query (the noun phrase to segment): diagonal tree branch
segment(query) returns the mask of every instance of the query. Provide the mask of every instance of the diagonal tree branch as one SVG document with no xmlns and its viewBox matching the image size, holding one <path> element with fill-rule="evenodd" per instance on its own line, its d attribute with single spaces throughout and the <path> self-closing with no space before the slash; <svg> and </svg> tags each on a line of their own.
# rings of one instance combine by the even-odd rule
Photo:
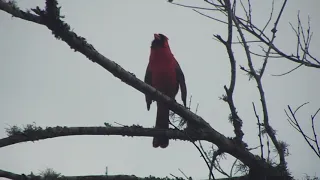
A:
<svg viewBox="0 0 320 180">
<path fill-rule="evenodd" d="M 285 0 L 279 13 L 276 21 L 274 24 L 274 26 L 272 30 L 271 29 L 272 35 L 272 36 L 271 40 L 269 44 L 274 44 L 273 43 L 276 37 L 277 27 L 278 24 L 283 12 L 287 2 L 287 0 Z M 265 57 L 263 65 L 260 71 L 260 79 L 261 79 L 265 70 L 268 60 L 271 50 L 272 49 L 270 45 L 268 47 L 268 49 L 266 53 L 266 57 Z"/>
<path fill-rule="evenodd" d="M 290 113 L 291 117 L 289 115 L 285 109 L 286 116 L 287 114 L 288 119 L 287 119 L 291 126 L 297 130 L 303 137 L 309 146 L 320 159 L 320 148 L 317 137 L 314 125 L 314 120 L 316 116 L 320 110 L 320 108 L 316 111 L 314 115 L 311 115 L 311 126 L 313 134 L 313 138 L 309 137 L 311 136 L 306 135 L 306 132 L 302 130 L 301 126 L 300 125 L 296 116 L 296 114 L 300 108 L 309 103 L 304 103 L 301 105 L 293 111 L 289 105 L 288 104 L 288 109 Z"/>
</svg>

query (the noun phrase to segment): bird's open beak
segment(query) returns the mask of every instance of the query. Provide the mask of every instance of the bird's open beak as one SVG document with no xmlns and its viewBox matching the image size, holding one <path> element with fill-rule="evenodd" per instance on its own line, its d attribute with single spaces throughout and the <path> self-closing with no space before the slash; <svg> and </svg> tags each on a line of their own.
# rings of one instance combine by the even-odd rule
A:
<svg viewBox="0 0 320 180">
<path fill-rule="evenodd" d="M 154 34 L 154 39 L 156 39 L 160 40 L 160 35 L 158 34 Z"/>
</svg>

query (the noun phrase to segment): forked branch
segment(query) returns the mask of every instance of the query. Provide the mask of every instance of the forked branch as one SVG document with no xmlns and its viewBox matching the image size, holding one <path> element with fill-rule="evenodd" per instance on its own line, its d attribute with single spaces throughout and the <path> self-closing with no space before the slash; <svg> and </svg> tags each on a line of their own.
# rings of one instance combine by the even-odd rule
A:
<svg viewBox="0 0 320 180">
<path fill-rule="evenodd" d="M 297 120 L 296 114 L 302 107 L 308 104 L 309 103 L 305 103 L 301 105 L 293 111 L 291 107 L 288 105 L 289 114 L 286 110 L 284 110 L 288 118 L 289 119 L 287 119 L 291 126 L 299 132 L 303 137 L 309 146 L 318 157 L 320 158 L 320 148 L 318 139 L 317 135 L 314 121 L 316 117 L 320 110 L 320 108 L 312 115 L 311 116 L 311 121 L 312 135 L 307 135 L 305 131 L 304 131 L 299 123 L 298 118 Z"/>
</svg>

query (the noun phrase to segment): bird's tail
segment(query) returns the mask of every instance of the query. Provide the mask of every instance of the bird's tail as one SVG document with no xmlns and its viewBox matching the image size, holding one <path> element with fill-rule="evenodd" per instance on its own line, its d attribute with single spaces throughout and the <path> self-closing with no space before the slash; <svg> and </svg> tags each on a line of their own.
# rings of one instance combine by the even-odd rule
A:
<svg viewBox="0 0 320 180">
<path fill-rule="evenodd" d="M 161 103 L 157 103 L 157 109 L 156 124 L 155 128 L 168 129 L 169 127 L 169 111 L 168 107 L 164 104 Z M 159 136 L 153 138 L 153 147 L 156 148 L 160 146 L 162 148 L 166 148 L 169 144 L 169 138 L 165 136 Z"/>
</svg>

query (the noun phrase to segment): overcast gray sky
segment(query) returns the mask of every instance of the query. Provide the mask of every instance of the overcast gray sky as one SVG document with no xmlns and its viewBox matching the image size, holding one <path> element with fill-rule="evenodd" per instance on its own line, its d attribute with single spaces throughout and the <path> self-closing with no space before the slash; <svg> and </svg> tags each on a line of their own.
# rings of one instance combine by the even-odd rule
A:
<svg viewBox="0 0 320 180">
<path fill-rule="evenodd" d="M 104 122 L 129 125 L 136 124 L 151 128 L 155 122 L 156 107 L 153 103 L 150 113 L 147 111 L 143 94 L 123 83 L 103 68 L 87 59 L 81 54 L 73 51 L 63 42 L 56 39 L 46 27 L 14 18 L 0 10 L 0 50 L 1 54 L 0 65 L 0 137 L 6 137 L 5 130 L 9 125 L 23 125 L 35 122 L 38 126 L 103 126 Z M 185 74 L 189 94 L 193 96 L 193 109 L 200 103 L 198 113 L 218 131 L 227 136 L 234 136 L 232 126 L 228 121 L 229 109 L 227 104 L 218 99 L 224 92 L 223 86 L 229 84 L 230 68 L 228 57 L 223 45 L 211 38 L 214 33 L 226 37 L 226 26 L 199 15 L 190 9 L 183 8 L 172 5 L 163 0 L 152 1 L 148 0 L 122 1 L 114 0 L 89 2 L 82 0 L 74 1 L 60 0 L 62 14 L 75 32 L 84 37 L 101 53 L 134 74 L 139 78 L 143 79 L 150 52 L 150 45 L 154 33 L 163 33 L 168 36 L 170 45 Z M 0 168 L 6 170 L 18 173 L 38 172 L 50 167 L 64 175 L 76 175 L 103 174 L 107 165 L 111 174 L 133 174 L 137 176 L 167 176 L 171 173 L 181 177 L 178 167 L 188 175 L 198 179 L 208 178 L 207 168 L 195 147 L 191 143 L 171 140 L 169 147 L 164 150 L 152 148 L 152 138 L 136 138 L 116 136 L 79 136 L 56 138 L 18 144 L 6 147 L 0 149 Z M 290 170 L 296 178 L 302 177 L 304 173 L 320 176 L 320 160 L 310 149 L 300 135 L 288 124 L 284 110 L 288 104 L 296 107 L 305 102 L 311 102 L 298 115 L 301 123 L 306 132 L 311 133 L 309 117 L 320 107 L 319 86 L 320 69 L 301 68 L 287 76 L 275 77 L 270 75 L 284 73 L 297 65 L 283 59 L 274 59 L 269 62 L 263 81 L 269 110 L 270 123 L 277 131 L 278 139 L 288 142 L 290 155 L 287 159 Z M 319 0 L 290 0 L 280 22 L 277 37 L 276 44 L 286 52 L 294 52 L 296 40 L 288 22 L 296 23 L 296 13 L 301 10 L 301 18 L 305 23 L 309 14 L 314 34 L 310 51 L 315 57 L 320 57 L 318 49 L 320 45 L 320 13 L 317 9 L 320 5 Z M 235 102 L 238 111 L 243 120 L 244 139 L 252 148 L 259 145 L 256 123 L 252 108 L 252 101 L 259 105 L 259 99 L 254 81 L 248 81 L 248 77 L 238 69 Z M 253 0 L 253 21 L 261 27 L 267 21 L 271 5 L 269 1 Z M 44 0 L 18 0 L 18 5 L 23 9 L 37 6 L 44 7 Z M 248 65 L 240 45 L 235 50 L 238 65 Z M 233 162 L 231 158 L 223 161 L 223 167 L 229 168 Z M 277 13 L 283 1 L 275 0 Z M 316 123 L 318 134 L 320 125 L 318 116 Z M 254 57 L 254 62 L 261 62 L 260 58 Z M 185 4 L 192 4 L 192 0 L 187 0 Z M 179 94 L 176 99 L 181 102 Z M 217 14 L 211 14 L 217 17 L 222 17 Z"/>
</svg>

